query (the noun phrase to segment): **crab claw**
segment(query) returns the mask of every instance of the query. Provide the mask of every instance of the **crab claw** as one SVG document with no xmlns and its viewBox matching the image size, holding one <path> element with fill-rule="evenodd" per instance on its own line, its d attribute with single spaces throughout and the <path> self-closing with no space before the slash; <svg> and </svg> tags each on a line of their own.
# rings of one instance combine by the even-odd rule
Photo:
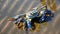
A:
<svg viewBox="0 0 60 34">
<path fill-rule="evenodd" d="M 14 21 L 16 19 L 12 18 L 9 18 L 8 21 Z"/>
</svg>

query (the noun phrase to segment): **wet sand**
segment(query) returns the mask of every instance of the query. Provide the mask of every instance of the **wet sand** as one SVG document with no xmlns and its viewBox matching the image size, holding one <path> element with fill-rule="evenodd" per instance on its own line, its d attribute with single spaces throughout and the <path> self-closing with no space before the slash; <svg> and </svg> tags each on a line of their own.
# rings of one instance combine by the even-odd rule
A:
<svg viewBox="0 0 60 34">
<path fill-rule="evenodd" d="M 13 22 L 9 22 L 8 19 L 9 18 L 14 16 L 18 14 L 22 14 L 29 11 L 30 9 L 34 8 L 34 7 L 39 5 L 39 0 L 2 0 L 2 2 L 0 4 L 0 34 L 60 34 L 60 0 L 56 0 L 57 8 L 57 13 L 56 11 L 55 16 L 52 21 L 48 22 L 47 25 L 48 26 L 42 26 L 44 25 L 41 26 L 40 31 L 36 32 L 30 32 L 28 31 L 27 33 L 24 31 L 17 28 L 15 27 L 17 26 L 14 26 Z"/>
</svg>

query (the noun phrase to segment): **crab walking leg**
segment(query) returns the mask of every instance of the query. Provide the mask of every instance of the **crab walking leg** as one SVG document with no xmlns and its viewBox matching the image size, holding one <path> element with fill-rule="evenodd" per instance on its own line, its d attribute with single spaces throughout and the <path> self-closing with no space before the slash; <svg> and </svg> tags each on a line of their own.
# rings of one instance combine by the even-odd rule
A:
<svg viewBox="0 0 60 34">
<path fill-rule="evenodd" d="M 24 19 L 24 24 L 22 25 L 24 25 L 23 29 L 25 30 L 31 30 L 32 28 L 31 24 L 31 20 L 29 18 L 27 21 L 27 17 L 25 21 Z M 29 29 L 27 29 L 27 28 L 28 28 Z"/>
<path fill-rule="evenodd" d="M 46 5 L 46 0 L 40 0 L 40 1 L 42 5 L 42 6 Z"/>
<path fill-rule="evenodd" d="M 31 23 L 31 21 L 27 20 L 27 24 L 29 29 L 31 29 L 32 28 Z"/>
<path fill-rule="evenodd" d="M 52 0 L 51 6 L 51 10 L 55 11 L 53 12 L 55 13 L 57 11 L 56 6 L 55 0 Z"/>
<path fill-rule="evenodd" d="M 22 18 L 20 18 L 15 22 L 19 25 L 18 26 L 20 25 L 20 20 L 21 22 Z"/>
<path fill-rule="evenodd" d="M 41 26 L 41 24 L 37 23 L 35 23 L 35 27 L 36 27 L 34 31 L 35 32 L 39 31 Z"/>
<path fill-rule="evenodd" d="M 48 8 L 49 9 L 53 11 L 55 13 L 57 11 L 56 6 L 55 0 L 47 0 Z"/>
<path fill-rule="evenodd" d="M 47 26 L 47 22 L 45 22 L 41 24 L 44 26 Z"/>
<path fill-rule="evenodd" d="M 48 9 L 53 11 L 55 13 L 57 11 L 56 6 L 55 0 L 40 0 L 40 1 L 42 5 L 43 6 L 47 4 L 48 5 Z"/>
<path fill-rule="evenodd" d="M 48 0 L 46 1 L 48 6 L 47 6 L 49 10 L 51 9 L 50 6 L 51 8 L 50 4 L 51 6 L 50 0 Z"/>
</svg>

